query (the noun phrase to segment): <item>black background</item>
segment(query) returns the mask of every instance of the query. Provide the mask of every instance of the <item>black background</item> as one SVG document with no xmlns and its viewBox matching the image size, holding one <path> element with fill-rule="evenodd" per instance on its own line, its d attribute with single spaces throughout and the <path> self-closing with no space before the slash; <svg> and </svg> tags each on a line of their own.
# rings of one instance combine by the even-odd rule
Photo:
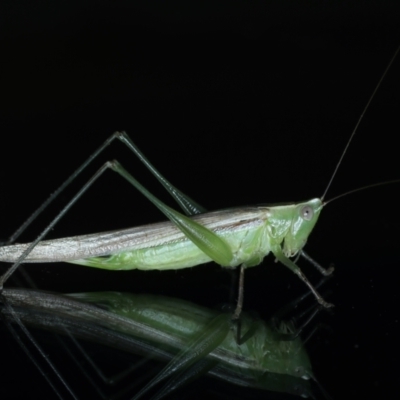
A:
<svg viewBox="0 0 400 400">
<path fill-rule="evenodd" d="M 400 42 L 398 24 L 399 8 L 390 2 L 276 1 L 151 2 L 139 1 L 19 1 L 2 1 L 0 8 L 1 60 L 0 233 L 5 240 L 91 152 L 116 130 L 126 130 L 141 149 L 169 180 L 209 210 L 262 203 L 293 202 L 321 196 L 363 108 Z M 337 272 L 326 288 L 334 292 L 330 299 L 336 306 L 332 315 L 321 316 L 333 332 L 317 337 L 317 350 L 309 343 L 315 374 L 334 399 L 366 395 L 383 398 L 397 392 L 398 358 L 398 265 L 399 185 L 391 185 L 359 193 L 331 204 L 323 212 L 307 246 L 308 252 L 325 266 L 334 261 Z M 61 264 L 26 267 L 40 289 L 64 292 L 100 290 L 114 290 L 156 293 L 183 298 L 207 306 L 228 300 L 230 275 L 213 265 L 175 272 L 108 272 Z M 399 178 L 398 155 L 400 58 L 397 58 L 373 101 L 326 198 L 372 183 Z M 48 236 L 57 237 L 115 229 L 162 220 L 162 215 L 123 180 L 109 172 L 84 197 Z M 245 306 L 265 317 L 304 290 L 302 283 L 268 256 L 263 266 L 247 271 Z M 52 392 L 4 329 L 0 331 L 6 344 L 2 354 L 2 398 L 19 398 L 39 388 Z M 105 160 L 116 158 L 158 196 L 170 200 L 125 148 L 116 142 L 87 173 L 66 192 L 20 240 L 32 240 L 78 188 Z M 313 282 L 318 281 L 318 275 L 307 266 L 303 269 Z"/>
</svg>

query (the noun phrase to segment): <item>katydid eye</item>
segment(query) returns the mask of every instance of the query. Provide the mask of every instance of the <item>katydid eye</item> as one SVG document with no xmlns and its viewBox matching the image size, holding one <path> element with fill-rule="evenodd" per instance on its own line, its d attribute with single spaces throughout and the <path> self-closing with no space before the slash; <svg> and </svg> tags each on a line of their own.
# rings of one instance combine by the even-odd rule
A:
<svg viewBox="0 0 400 400">
<path fill-rule="evenodd" d="M 301 216 L 304 220 L 309 221 L 313 218 L 314 214 L 314 211 L 311 206 L 305 206 L 301 209 L 300 214 Z"/>
</svg>

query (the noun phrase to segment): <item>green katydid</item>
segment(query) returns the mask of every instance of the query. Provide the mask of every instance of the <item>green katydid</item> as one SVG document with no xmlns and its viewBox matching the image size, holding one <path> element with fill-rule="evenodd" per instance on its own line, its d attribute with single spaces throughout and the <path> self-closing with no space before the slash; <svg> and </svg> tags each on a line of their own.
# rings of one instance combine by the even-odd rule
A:
<svg viewBox="0 0 400 400">
<path fill-rule="evenodd" d="M 241 265 L 242 276 L 244 268 L 258 265 L 269 252 L 273 252 L 276 258 L 303 279 L 315 294 L 321 304 L 328 306 L 289 257 L 295 256 L 303 247 L 317 220 L 322 207 L 322 200 L 316 199 L 303 203 L 270 207 L 266 206 L 202 213 L 200 207 L 166 181 L 143 156 L 125 133 L 115 133 L 111 139 L 118 138 L 128 145 L 149 167 L 169 191 L 184 206 L 184 210 L 188 215 L 199 214 L 191 218 L 180 213 L 167 206 L 151 194 L 116 161 L 107 163 L 96 176 L 100 175 L 106 168 L 111 168 L 129 181 L 167 216 L 170 221 L 120 231 L 58 239 L 50 241 L 39 241 L 38 243 L 4 246 L 0 248 L 0 261 L 15 262 L 21 257 L 23 262 L 46 262 L 65 261 L 95 267 L 115 270 L 130 269 L 180 269 L 214 261 L 224 267 L 232 268 Z M 3 277 L 3 282 L 8 277 L 7 273 Z M 240 308 L 235 315 L 240 313 Z M 79 193 L 73 202 L 79 197 Z"/>
<path fill-rule="evenodd" d="M 213 261 L 224 267 L 231 268 L 240 266 L 241 270 L 238 302 L 234 317 L 239 318 L 243 300 L 243 283 L 244 269 L 260 264 L 265 256 L 271 252 L 277 260 L 294 272 L 306 283 L 319 302 L 326 307 L 332 306 L 323 300 L 296 264 L 289 258 L 301 255 L 310 260 L 324 274 L 332 273 L 332 268 L 325 270 L 304 253 L 303 248 L 325 204 L 323 200 L 363 116 L 378 88 L 399 50 L 395 54 L 369 100 L 345 148 L 323 196 L 305 202 L 275 206 L 260 206 L 218 211 L 206 213 L 204 209 L 177 189 L 159 173 L 124 132 L 116 132 L 83 164 L 15 234 L 10 241 L 12 243 L 25 227 L 106 147 L 115 139 L 122 141 L 149 169 L 180 205 L 186 215 L 180 213 L 164 204 L 147 190 L 116 161 L 106 163 L 79 192 L 35 241 L 29 244 L 8 245 L 0 248 L 0 261 L 15 263 L 0 279 L 0 288 L 21 263 L 48 262 L 57 262 L 62 261 L 94 267 L 113 270 L 132 269 L 177 269 L 190 267 Z M 132 184 L 156 206 L 162 211 L 169 221 L 124 230 L 65 238 L 48 241 L 41 241 L 47 233 L 79 198 L 96 179 L 108 168 L 112 169 Z"/>
</svg>

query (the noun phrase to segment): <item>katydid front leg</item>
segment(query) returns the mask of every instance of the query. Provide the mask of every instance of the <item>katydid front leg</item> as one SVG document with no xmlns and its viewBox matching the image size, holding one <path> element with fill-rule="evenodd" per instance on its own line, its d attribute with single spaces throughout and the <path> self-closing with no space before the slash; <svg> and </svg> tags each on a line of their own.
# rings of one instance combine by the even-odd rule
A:
<svg viewBox="0 0 400 400">
<path fill-rule="evenodd" d="M 272 248 L 272 251 L 275 256 L 277 260 L 287 267 L 299 277 L 310 289 L 320 304 L 327 308 L 333 307 L 334 305 L 325 301 L 309 281 L 298 266 L 291 260 L 285 256 L 281 249 L 280 245 L 277 245 Z"/>
</svg>

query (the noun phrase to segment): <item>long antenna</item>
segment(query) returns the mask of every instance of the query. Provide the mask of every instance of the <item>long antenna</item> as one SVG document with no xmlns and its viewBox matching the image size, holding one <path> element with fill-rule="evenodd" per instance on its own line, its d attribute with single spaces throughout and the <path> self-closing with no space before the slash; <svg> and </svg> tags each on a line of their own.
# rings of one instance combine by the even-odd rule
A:
<svg viewBox="0 0 400 400">
<path fill-rule="evenodd" d="M 367 189 L 374 188 L 379 186 L 383 186 L 387 185 L 400 183 L 400 179 L 395 179 L 389 181 L 381 182 L 357 188 L 346 192 L 334 197 L 323 203 L 324 206 L 328 205 L 327 204 L 337 200 L 348 195 L 353 194 L 357 192 L 363 191 Z"/>
<path fill-rule="evenodd" d="M 392 58 L 389 63 L 375 88 L 364 109 L 357 122 L 341 156 L 337 164 L 330 180 L 321 199 L 322 200 L 324 199 L 335 177 L 345 155 L 353 138 L 355 135 L 361 122 L 375 95 L 386 75 L 391 66 L 400 50 L 400 45 L 395 52 Z"/>
</svg>

